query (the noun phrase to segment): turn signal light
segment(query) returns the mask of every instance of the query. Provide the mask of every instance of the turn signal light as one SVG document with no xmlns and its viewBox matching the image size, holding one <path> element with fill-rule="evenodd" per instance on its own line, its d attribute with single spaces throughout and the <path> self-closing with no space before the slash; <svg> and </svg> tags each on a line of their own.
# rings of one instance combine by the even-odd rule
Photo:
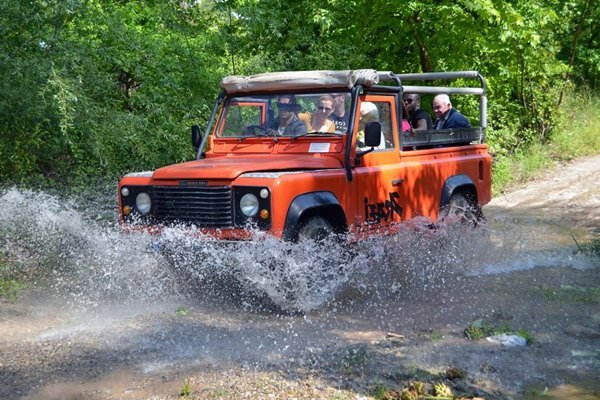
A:
<svg viewBox="0 0 600 400">
<path fill-rule="evenodd" d="M 130 215 L 132 210 L 132 207 L 128 205 L 124 205 L 122 209 L 123 215 Z"/>
<path fill-rule="evenodd" d="M 260 217 L 263 219 L 267 219 L 269 216 L 269 211 L 265 209 L 262 209 L 260 212 Z"/>
</svg>

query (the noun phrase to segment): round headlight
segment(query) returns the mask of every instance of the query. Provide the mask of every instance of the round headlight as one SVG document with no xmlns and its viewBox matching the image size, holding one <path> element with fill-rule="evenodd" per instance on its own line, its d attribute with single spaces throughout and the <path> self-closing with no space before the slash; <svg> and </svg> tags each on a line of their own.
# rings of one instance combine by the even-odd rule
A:
<svg viewBox="0 0 600 400">
<path fill-rule="evenodd" d="M 258 211 L 259 207 L 258 198 L 254 195 L 249 193 L 242 196 L 240 200 L 240 209 L 243 214 L 248 217 L 251 217 L 256 215 Z"/>
<path fill-rule="evenodd" d="M 144 192 L 140 192 L 136 197 L 136 207 L 141 214 L 144 215 L 148 213 L 150 211 L 151 207 L 151 199 L 148 193 Z"/>
</svg>

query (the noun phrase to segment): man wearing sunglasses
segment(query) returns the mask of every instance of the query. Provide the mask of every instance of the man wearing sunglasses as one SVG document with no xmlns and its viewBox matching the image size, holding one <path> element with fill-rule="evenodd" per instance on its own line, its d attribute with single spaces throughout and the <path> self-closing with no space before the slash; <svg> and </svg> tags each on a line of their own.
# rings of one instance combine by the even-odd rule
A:
<svg viewBox="0 0 600 400">
<path fill-rule="evenodd" d="M 421 99 L 419 94 L 403 94 L 403 101 L 405 105 L 408 112 L 408 116 L 406 116 L 410 124 L 414 131 L 429 130 L 433 128 L 432 120 L 428 113 L 424 110 L 420 108 L 420 103 Z"/>
<path fill-rule="evenodd" d="M 295 136 L 305 134 L 307 133 L 307 124 L 298 118 L 297 113 L 300 108 L 300 106 L 295 103 L 294 99 L 290 96 L 283 96 L 278 99 L 277 105 L 279 114 L 274 127 L 279 135 L 290 136 Z"/>
</svg>

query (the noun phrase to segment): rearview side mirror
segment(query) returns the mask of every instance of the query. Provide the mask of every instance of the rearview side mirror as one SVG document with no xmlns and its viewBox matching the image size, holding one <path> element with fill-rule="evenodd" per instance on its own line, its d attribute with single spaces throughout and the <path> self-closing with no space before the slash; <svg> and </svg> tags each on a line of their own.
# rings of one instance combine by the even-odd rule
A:
<svg viewBox="0 0 600 400">
<path fill-rule="evenodd" d="M 192 125 L 191 130 L 191 137 L 193 146 L 196 151 L 198 151 L 202 138 L 199 126 L 197 125 Z"/>
<path fill-rule="evenodd" d="M 368 122 L 365 127 L 365 134 L 364 138 L 366 147 L 376 147 L 380 146 L 381 142 L 381 134 L 382 128 L 380 122 Z"/>
</svg>

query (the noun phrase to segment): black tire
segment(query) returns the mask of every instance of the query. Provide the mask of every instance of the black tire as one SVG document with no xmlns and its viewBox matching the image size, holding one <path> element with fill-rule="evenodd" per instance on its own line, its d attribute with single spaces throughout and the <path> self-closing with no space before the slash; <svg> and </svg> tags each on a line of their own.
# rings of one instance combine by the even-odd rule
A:
<svg viewBox="0 0 600 400">
<path fill-rule="evenodd" d="M 331 236 L 335 235 L 335 231 L 330 223 L 324 218 L 319 216 L 315 216 L 310 218 L 300 226 L 298 233 L 298 241 L 307 240 L 311 240 L 320 243 L 331 237 Z"/>
<path fill-rule="evenodd" d="M 484 219 L 483 214 L 479 205 L 470 200 L 464 195 L 460 193 L 457 193 L 452 195 L 448 204 L 440 208 L 438 221 L 449 223 L 458 222 L 464 225 L 477 226 Z"/>
<path fill-rule="evenodd" d="M 322 283 L 324 279 L 335 279 L 338 267 L 337 263 L 333 260 L 323 260 L 324 265 L 315 265 L 314 271 L 309 272 L 309 275 L 296 276 L 292 277 L 284 275 L 284 279 L 281 284 L 285 291 L 285 301 L 281 304 L 277 304 L 281 313 L 288 315 L 303 315 L 305 311 L 302 306 L 304 298 L 298 296 L 311 296 L 312 291 L 320 291 Z M 324 218 L 319 216 L 315 216 L 307 219 L 300 226 L 296 238 L 296 242 L 301 246 L 306 243 L 307 248 L 320 250 L 321 246 L 326 246 L 331 243 L 332 237 L 336 242 L 339 238 L 331 223 Z"/>
</svg>

